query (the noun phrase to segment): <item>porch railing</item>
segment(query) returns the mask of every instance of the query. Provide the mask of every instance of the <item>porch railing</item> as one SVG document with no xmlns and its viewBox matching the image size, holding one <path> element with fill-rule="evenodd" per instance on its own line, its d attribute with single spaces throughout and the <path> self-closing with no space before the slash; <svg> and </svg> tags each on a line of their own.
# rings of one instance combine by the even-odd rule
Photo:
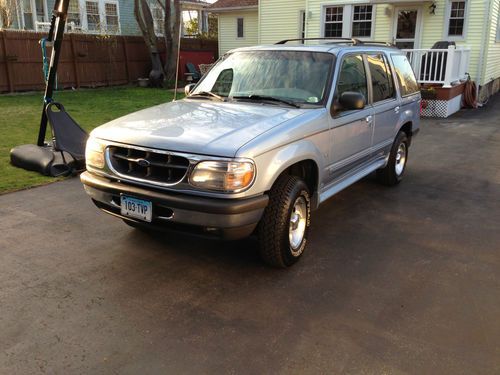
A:
<svg viewBox="0 0 500 375">
<path fill-rule="evenodd" d="M 446 49 L 404 49 L 408 57 L 417 77 L 417 81 L 422 84 L 441 84 L 445 87 L 451 87 L 453 83 L 466 79 L 469 66 L 470 54 L 471 49 L 467 47 L 457 48 L 454 46 L 450 46 Z"/>
</svg>

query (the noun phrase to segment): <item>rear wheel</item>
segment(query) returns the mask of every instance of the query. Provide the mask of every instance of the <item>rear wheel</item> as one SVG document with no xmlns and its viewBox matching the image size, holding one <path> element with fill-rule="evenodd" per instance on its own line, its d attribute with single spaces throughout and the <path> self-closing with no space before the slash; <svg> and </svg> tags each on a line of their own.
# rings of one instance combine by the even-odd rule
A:
<svg viewBox="0 0 500 375">
<path fill-rule="evenodd" d="M 409 143 L 407 135 L 403 132 L 399 132 L 393 144 L 389 158 L 388 163 L 385 168 L 377 170 L 377 177 L 380 182 L 386 185 L 391 186 L 399 184 L 403 177 L 405 171 L 408 158 L 408 149 Z"/>
<path fill-rule="evenodd" d="M 294 176 L 285 175 L 280 177 L 271 190 L 269 196 L 270 200 L 261 220 L 258 227 L 258 236 L 261 256 L 264 261 L 269 264 L 276 267 L 285 267 L 290 266 L 299 260 L 305 249 L 307 241 L 310 223 L 310 211 L 311 211 L 309 190 L 304 181 Z"/>
</svg>

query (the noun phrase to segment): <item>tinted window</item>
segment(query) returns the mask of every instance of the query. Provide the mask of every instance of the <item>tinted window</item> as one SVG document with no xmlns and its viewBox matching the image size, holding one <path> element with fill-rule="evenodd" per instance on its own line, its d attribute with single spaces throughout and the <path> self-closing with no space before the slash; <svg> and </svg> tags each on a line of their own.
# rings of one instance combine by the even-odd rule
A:
<svg viewBox="0 0 500 375">
<path fill-rule="evenodd" d="M 404 55 L 392 55 L 392 59 L 394 66 L 396 74 L 398 78 L 399 85 L 401 89 L 401 95 L 403 96 L 415 93 L 419 91 L 419 87 L 415 77 L 414 73 L 410 64 L 406 56 Z"/>
<path fill-rule="evenodd" d="M 336 88 L 335 99 L 335 111 L 338 112 L 342 110 L 339 104 L 337 103 L 342 93 L 349 91 L 362 93 L 367 99 L 367 89 L 366 74 L 362 56 L 359 55 L 345 57 L 341 66 Z"/>
<path fill-rule="evenodd" d="M 395 97 L 394 96 L 394 86 L 390 70 L 383 56 L 381 55 L 369 55 L 367 57 L 370 71 L 371 75 L 373 92 L 373 103 Z"/>
</svg>

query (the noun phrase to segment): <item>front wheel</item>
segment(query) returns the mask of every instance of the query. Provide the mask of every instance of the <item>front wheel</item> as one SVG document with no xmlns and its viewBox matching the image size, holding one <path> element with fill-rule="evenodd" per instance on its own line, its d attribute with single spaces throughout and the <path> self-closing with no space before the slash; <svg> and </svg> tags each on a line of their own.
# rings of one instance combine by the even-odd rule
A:
<svg viewBox="0 0 500 375">
<path fill-rule="evenodd" d="M 385 168 L 377 170 L 377 177 L 380 182 L 386 185 L 391 186 L 399 184 L 403 177 L 405 171 L 408 158 L 408 151 L 409 143 L 407 135 L 403 132 L 400 131 L 396 137 L 392 147 L 388 162 Z"/>
<path fill-rule="evenodd" d="M 310 203 L 310 193 L 308 188 L 304 181 L 295 176 L 283 175 L 278 180 L 271 190 L 269 195 L 270 201 L 264 212 L 263 216 L 258 227 L 258 236 L 261 256 L 264 261 L 272 266 L 284 268 L 297 262 L 304 251 L 307 243 L 310 221 L 311 204 Z"/>
</svg>

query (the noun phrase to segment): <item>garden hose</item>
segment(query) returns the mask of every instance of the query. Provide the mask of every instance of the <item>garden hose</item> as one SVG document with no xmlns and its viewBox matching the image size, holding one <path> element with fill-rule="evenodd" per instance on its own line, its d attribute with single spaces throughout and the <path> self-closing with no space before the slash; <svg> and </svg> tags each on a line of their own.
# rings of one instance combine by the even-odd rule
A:
<svg viewBox="0 0 500 375">
<path fill-rule="evenodd" d="M 468 75 L 467 81 L 466 81 L 464 90 L 463 99 L 463 103 L 465 107 L 470 108 L 477 108 L 478 106 L 476 94 L 476 84 L 475 82 L 471 80 L 470 75 Z"/>
</svg>

